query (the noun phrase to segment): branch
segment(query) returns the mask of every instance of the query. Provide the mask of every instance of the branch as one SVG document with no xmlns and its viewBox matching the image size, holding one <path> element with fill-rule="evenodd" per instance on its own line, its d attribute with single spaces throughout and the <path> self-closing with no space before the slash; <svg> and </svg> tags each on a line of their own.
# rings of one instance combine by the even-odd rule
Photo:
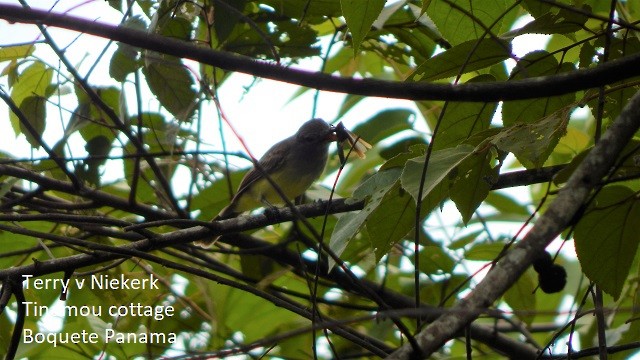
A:
<svg viewBox="0 0 640 360">
<path fill-rule="evenodd" d="M 416 338 L 422 348 L 422 354 L 413 354 L 411 348 L 405 345 L 392 354 L 388 359 L 408 359 L 418 357 L 428 357 L 455 334 L 473 321 L 499 298 L 519 277 L 531 264 L 538 255 L 569 224 L 592 190 L 611 169 L 619 154 L 640 126 L 640 91 L 632 97 L 616 120 L 609 128 L 606 133 L 577 168 L 546 211 L 539 219 L 529 233 L 505 255 L 469 295 L 457 303 L 448 314 L 442 316 L 419 333 Z"/>
<path fill-rule="evenodd" d="M 104 24 L 73 16 L 51 13 L 46 11 L 31 9 L 27 10 L 13 5 L 0 4 L 0 18 L 25 23 L 41 23 L 110 39 L 145 49 L 196 61 L 224 69 L 321 90 L 359 95 L 416 100 L 478 101 L 485 102 L 526 99 L 554 96 L 602 86 L 640 75 L 640 53 L 605 63 L 594 68 L 553 75 L 499 83 L 470 83 L 459 85 L 436 83 L 393 81 L 366 79 L 346 78 L 275 65 L 248 57 L 226 52 L 212 50 L 182 41 L 137 30 Z"/>
</svg>

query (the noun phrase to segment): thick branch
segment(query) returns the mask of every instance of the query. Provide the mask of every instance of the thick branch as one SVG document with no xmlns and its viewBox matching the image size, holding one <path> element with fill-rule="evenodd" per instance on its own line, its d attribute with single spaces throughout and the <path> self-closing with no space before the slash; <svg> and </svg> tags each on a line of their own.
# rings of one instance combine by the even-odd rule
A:
<svg viewBox="0 0 640 360">
<path fill-rule="evenodd" d="M 439 348 L 456 333 L 469 324 L 495 302 L 519 277 L 552 240 L 567 226 L 593 189 L 610 170 L 622 150 L 640 126 L 640 91 L 629 101 L 620 115 L 593 149 L 585 158 L 572 175 L 549 207 L 526 236 L 506 254 L 469 295 L 454 306 L 449 313 L 442 316 L 419 333 L 417 339 L 422 348 L 423 354 L 414 354 L 409 346 L 402 346 L 387 359 L 408 359 L 418 357 L 427 357 Z"/>
<path fill-rule="evenodd" d="M 437 83 L 389 81 L 370 79 L 343 78 L 322 73 L 315 73 L 271 64 L 231 53 L 212 50 L 182 41 L 132 29 L 103 24 L 72 16 L 51 13 L 44 11 L 32 9 L 27 10 L 13 5 L 0 4 L 0 18 L 27 23 L 41 23 L 107 38 L 134 46 L 204 63 L 230 71 L 234 71 L 322 90 L 360 95 L 417 100 L 480 101 L 485 102 L 505 100 L 530 99 L 564 94 L 602 86 L 640 75 L 640 53 L 605 63 L 595 68 L 529 79 L 497 83 L 471 83 L 459 85 Z"/>
</svg>

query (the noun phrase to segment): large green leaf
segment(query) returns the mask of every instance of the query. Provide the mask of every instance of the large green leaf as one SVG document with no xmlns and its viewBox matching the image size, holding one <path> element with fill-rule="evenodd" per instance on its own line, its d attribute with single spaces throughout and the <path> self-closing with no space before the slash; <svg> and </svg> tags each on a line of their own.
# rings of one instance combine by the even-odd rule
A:
<svg viewBox="0 0 640 360">
<path fill-rule="evenodd" d="M 78 106 L 75 110 L 65 131 L 65 137 L 70 136 L 73 132 L 79 131 L 83 139 L 87 142 L 96 137 L 101 136 L 111 140 L 115 138 L 115 132 L 113 128 L 113 122 L 102 109 L 98 106 L 78 87 L 76 90 L 76 94 L 78 101 Z M 94 90 L 104 104 L 113 110 L 117 116 L 121 116 L 121 90 L 115 87 L 95 87 Z"/>
<path fill-rule="evenodd" d="M 20 122 L 20 130 L 25 135 L 27 140 L 33 148 L 38 148 L 41 144 L 42 136 L 45 130 L 46 122 L 46 99 L 38 96 L 29 96 L 24 99 L 20 105 L 20 109 L 29 125 Z"/>
<path fill-rule="evenodd" d="M 494 35 L 500 33 L 503 18 L 506 8 L 505 0 L 484 0 L 480 2 L 465 0 L 431 0 L 426 10 L 427 13 L 437 26 L 440 31 L 449 42 L 455 46 L 466 41 L 477 39 L 483 37 L 487 38 L 485 27 L 489 29 Z"/>
<path fill-rule="evenodd" d="M 360 44 L 370 30 L 373 23 L 379 16 L 385 4 L 386 0 L 371 0 L 367 1 L 357 0 L 340 0 L 343 16 L 352 35 L 352 41 L 355 55 L 358 55 Z"/>
<path fill-rule="evenodd" d="M 166 58 L 161 61 L 152 60 L 147 62 L 146 66 L 142 68 L 149 87 L 160 103 L 174 116 L 179 120 L 184 121 L 189 119 L 193 113 L 196 107 L 196 92 L 193 87 L 194 85 L 194 79 L 186 68 L 179 59 L 173 58 Z"/>
<path fill-rule="evenodd" d="M 462 216 L 464 224 L 467 224 L 480 204 L 484 201 L 490 190 L 498 178 L 501 163 L 493 167 L 491 165 L 493 153 L 490 148 L 480 152 L 475 152 L 461 163 L 456 170 L 450 193 L 451 199 L 455 204 Z"/>
<path fill-rule="evenodd" d="M 564 95 L 545 98 L 504 102 L 502 110 L 503 118 L 503 125 L 510 126 L 519 123 L 530 123 L 538 121 L 560 109 L 564 108 L 572 104 L 575 100 L 575 93 L 570 93 Z M 523 79 L 540 76 L 549 76 L 571 71 L 575 70 L 575 65 L 568 63 L 559 64 L 555 57 L 544 51 L 536 51 L 523 56 L 511 72 L 511 78 L 515 80 Z M 566 112 L 567 117 L 570 113 Z"/>
<path fill-rule="evenodd" d="M 44 63 L 37 61 L 32 64 L 22 71 L 16 82 L 11 89 L 11 97 L 15 104 L 23 110 L 22 104 L 27 98 L 31 97 L 28 105 L 35 105 L 37 102 L 33 97 L 47 98 L 50 94 L 51 89 L 49 87 L 53 77 L 53 70 L 47 67 Z M 27 115 L 29 122 L 44 130 L 44 123 L 41 119 L 46 119 L 46 115 L 44 112 L 45 107 L 38 104 L 38 111 L 31 112 Z M 10 121 L 16 136 L 23 131 L 18 118 L 11 110 L 9 113 Z"/>
<path fill-rule="evenodd" d="M 109 64 L 109 75 L 117 81 L 124 82 L 128 74 L 132 73 L 140 67 L 139 57 L 140 49 L 124 43 L 118 43 L 118 46 L 113 55 Z M 135 17 L 128 18 L 122 26 L 128 28 L 138 30 L 146 30 L 146 24 L 139 16 L 133 16 Z"/>
<path fill-rule="evenodd" d="M 505 41 L 498 41 L 494 39 L 485 39 L 481 40 L 470 40 L 457 45 L 446 51 L 432 57 L 419 65 L 408 79 L 415 81 L 432 81 L 458 75 L 485 68 L 508 59 L 511 52 L 511 44 Z"/>
<path fill-rule="evenodd" d="M 497 103 L 467 102 L 451 103 L 442 117 L 438 133 L 433 145 L 433 149 L 437 150 L 456 146 L 473 135 L 489 128 L 493 116 L 497 107 Z M 494 77 L 490 75 L 481 75 L 470 80 L 469 83 L 495 81 Z"/>
<path fill-rule="evenodd" d="M 379 172 L 368 179 L 353 193 L 354 201 L 366 199 L 366 204 L 362 211 L 354 213 L 348 213 L 340 216 L 331 237 L 329 244 L 330 249 L 336 254 L 340 256 L 347 246 L 350 240 L 361 230 L 370 214 L 374 212 L 379 206 L 385 197 L 386 193 L 396 184 L 401 173 L 401 168 L 393 168 L 388 170 Z M 330 268 L 334 265 L 333 260 L 330 260 Z"/>
<path fill-rule="evenodd" d="M 433 189 L 449 176 L 450 172 L 460 164 L 460 163 L 473 154 L 474 146 L 466 145 L 461 145 L 457 147 L 445 149 L 433 152 L 429 161 L 428 167 L 422 190 L 422 199 L 426 198 Z M 402 187 L 406 190 L 417 200 L 418 198 L 424 164 L 425 164 L 425 157 L 421 156 L 407 161 L 401 176 Z"/>
<path fill-rule="evenodd" d="M 530 326 L 534 320 L 536 312 L 536 295 L 533 293 L 537 286 L 537 277 L 534 271 L 530 270 L 524 273 L 518 280 L 505 294 L 504 299 L 509 306 L 523 322 Z"/>
<path fill-rule="evenodd" d="M 561 138 L 565 133 L 570 113 L 571 108 L 567 108 L 561 109 L 537 122 L 530 124 L 516 124 L 502 131 L 491 140 L 499 149 L 513 153 L 524 166 L 528 168 L 532 168 L 541 167 L 547 159 Z"/>
<path fill-rule="evenodd" d="M 456 264 L 454 259 L 440 246 L 428 245 L 422 248 L 419 253 L 420 259 L 420 271 L 426 274 L 432 274 L 437 275 L 448 274 L 452 272 Z"/>
<path fill-rule="evenodd" d="M 219 42 L 225 41 L 230 34 L 240 19 L 240 15 L 248 0 L 237 0 L 228 2 L 215 3 L 213 13 L 214 19 L 213 24 L 218 41 Z M 236 12 L 232 10 L 232 9 L 238 10 Z"/>
<path fill-rule="evenodd" d="M 498 255 L 502 253 L 504 250 L 506 243 L 501 241 L 497 241 L 495 242 L 483 242 L 475 243 L 470 249 L 466 251 L 464 257 L 466 260 L 485 261 L 492 261 L 496 259 Z"/>
<path fill-rule="evenodd" d="M 396 182 L 385 194 L 378 205 L 367 218 L 366 224 L 370 239 L 372 248 L 376 256 L 376 263 L 389 252 L 391 248 L 414 228 L 416 213 L 416 204 L 413 198 Z"/>
<path fill-rule="evenodd" d="M 617 299 L 621 292 L 629 273 L 630 267 L 638 249 L 640 228 L 640 203 L 632 190 L 622 186 L 610 186 L 602 189 L 596 196 L 592 205 L 587 210 L 576 226 L 574 235 L 576 251 L 579 260 L 585 274 L 605 292 Z"/>
</svg>

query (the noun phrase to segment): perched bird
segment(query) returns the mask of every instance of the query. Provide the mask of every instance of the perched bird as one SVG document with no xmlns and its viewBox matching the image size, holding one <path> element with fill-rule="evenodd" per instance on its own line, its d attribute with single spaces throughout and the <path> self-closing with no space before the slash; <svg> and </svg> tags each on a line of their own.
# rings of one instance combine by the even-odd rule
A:
<svg viewBox="0 0 640 360">
<path fill-rule="evenodd" d="M 257 167 L 253 167 L 243 178 L 237 192 L 229 205 L 222 209 L 213 221 L 226 219 L 234 217 L 243 212 L 251 210 L 264 205 L 271 206 L 284 203 L 283 199 L 267 178 L 271 179 L 280 189 L 289 201 L 303 194 L 322 173 L 327 162 L 329 144 L 336 139 L 335 128 L 321 119 L 313 119 L 304 123 L 293 136 L 287 138 L 275 144 L 259 159 Z M 203 247 L 210 247 L 219 237 L 197 241 L 196 244 Z"/>
</svg>

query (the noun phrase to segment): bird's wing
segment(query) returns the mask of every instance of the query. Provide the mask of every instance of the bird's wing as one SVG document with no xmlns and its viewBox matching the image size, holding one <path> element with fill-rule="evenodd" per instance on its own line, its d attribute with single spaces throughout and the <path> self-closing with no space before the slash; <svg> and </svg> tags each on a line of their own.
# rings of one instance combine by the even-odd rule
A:
<svg viewBox="0 0 640 360">
<path fill-rule="evenodd" d="M 288 152 L 287 139 L 276 144 L 268 150 L 262 158 L 258 162 L 259 165 L 267 175 L 272 175 L 282 168 L 286 162 L 287 152 Z M 237 197 L 244 192 L 255 182 L 263 177 L 263 173 L 254 166 L 245 176 L 241 182 L 236 195 Z"/>
</svg>

